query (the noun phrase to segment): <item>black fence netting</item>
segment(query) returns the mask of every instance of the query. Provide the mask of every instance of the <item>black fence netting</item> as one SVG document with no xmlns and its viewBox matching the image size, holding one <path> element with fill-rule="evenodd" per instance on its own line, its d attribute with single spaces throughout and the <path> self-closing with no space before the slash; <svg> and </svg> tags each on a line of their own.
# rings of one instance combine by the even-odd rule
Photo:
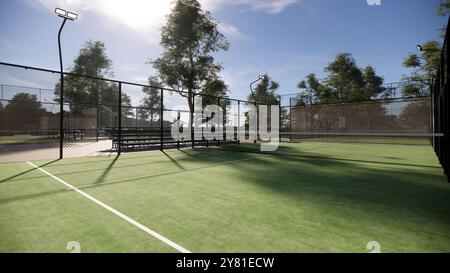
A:
<svg viewBox="0 0 450 273">
<path fill-rule="evenodd" d="M 59 126 L 60 108 L 55 96 L 55 85 L 59 79 L 59 74 L 50 73 L 36 70 L 26 70 L 22 68 L 0 65 L 0 162 L 40 159 L 55 159 L 59 157 Z"/>
<path fill-rule="evenodd" d="M 449 106 L 450 100 L 448 88 L 449 71 L 448 67 L 449 61 L 449 54 L 450 47 L 449 43 L 450 35 L 450 18 L 447 27 L 444 44 L 442 49 L 439 67 L 432 85 L 433 117 L 433 131 L 444 135 L 441 137 L 433 137 L 433 146 L 435 151 L 447 177 L 449 177 L 450 166 L 449 165 L 450 152 L 449 141 L 450 141 L 449 134 Z"/>
<path fill-rule="evenodd" d="M 375 142 L 402 144 L 430 144 L 431 137 L 427 135 L 431 132 L 431 101 L 429 97 L 417 97 L 413 98 L 386 99 L 363 102 L 332 104 L 302 105 L 296 105 L 294 101 L 289 110 L 289 121 L 282 123 L 283 128 L 289 127 L 289 133 L 283 135 L 290 140 L 317 141 Z"/>
<path fill-rule="evenodd" d="M 145 85 L 102 78 L 65 73 L 62 87 L 59 72 L 45 69 L 5 63 L 0 63 L 0 85 L 1 89 L 0 106 L 0 161 L 19 161 L 39 159 L 56 159 L 62 157 L 75 157 L 109 155 L 129 151 L 219 145 L 226 143 L 238 143 L 239 135 L 245 129 L 250 129 L 246 107 L 253 105 L 244 101 L 192 93 L 155 86 Z M 212 105 L 209 118 L 201 115 L 207 105 Z M 220 115 L 224 120 L 215 121 Z M 61 92 L 64 96 L 61 108 Z"/>
</svg>

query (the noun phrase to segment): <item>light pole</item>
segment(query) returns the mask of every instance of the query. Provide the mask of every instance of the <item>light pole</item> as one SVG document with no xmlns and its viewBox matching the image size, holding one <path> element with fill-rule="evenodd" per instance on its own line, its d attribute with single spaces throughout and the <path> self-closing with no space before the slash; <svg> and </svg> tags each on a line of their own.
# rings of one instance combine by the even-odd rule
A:
<svg viewBox="0 0 450 273">
<path fill-rule="evenodd" d="M 259 75 L 257 80 L 254 81 L 250 83 L 250 87 L 251 93 L 255 106 L 256 106 L 256 100 L 254 95 L 254 91 L 253 90 L 252 85 L 261 80 L 265 79 L 267 77 L 264 75 Z"/>
<path fill-rule="evenodd" d="M 60 154 L 59 158 L 62 159 L 63 157 L 63 142 L 64 134 L 63 129 L 64 123 L 63 125 L 64 115 L 64 107 L 63 103 L 64 101 L 64 86 L 63 65 L 62 58 L 61 43 L 60 39 L 62 30 L 67 20 L 73 21 L 77 19 L 78 15 L 59 8 L 55 8 L 55 12 L 59 17 L 63 18 L 61 26 L 58 33 L 58 46 L 59 50 L 60 70 L 60 126 L 59 130 L 60 138 Z"/>
<path fill-rule="evenodd" d="M 261 80 L 267 79 L 265 75 L 259 75 L 257 80 L 254 81 L 250 83 L 250 87 L 251 93 L 255 107 L 256 114 L 257 112 L 258 114 L 258 108 L 254 93 L 252 86 L 252 85 Z M 254 143 L 256 143 L 258 138 L 258 131 L 259 123 L 257 119 L 256 138 L 254 141 Z"/>
</svg>

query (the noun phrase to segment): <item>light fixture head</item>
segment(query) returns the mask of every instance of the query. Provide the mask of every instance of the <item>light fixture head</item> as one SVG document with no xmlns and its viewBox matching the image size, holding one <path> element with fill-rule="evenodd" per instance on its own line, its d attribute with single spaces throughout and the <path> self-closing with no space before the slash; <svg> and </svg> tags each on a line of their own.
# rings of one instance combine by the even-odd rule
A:
<svg viewBox="0 0 450 273">
<path fill-rule="evenodd" d="M 68 13 L 64 10 L 59 8 L 55 8 L 55 13 L 59 16 L 66 16 L 66 13 Z"/>
<path fill-rule="evenodd" d="M 78 15 L 72 12 L 67 11 L 60 8 L 55 8 L 55 13 L 60 17 L 73 21 L 77 19 Z"/>
<path fill-rule="evenodd" d="M 67 12 L 67 17 L 71 19 L 72 20 L 76 20 L 78 16 L 78 15 L 72 12 Z"/>
<path fill-rule="evenodd" d="M 266 77 L 265 75 L 259 75 L 259 79 L 263 80 L 267 78 Z"/>
<path fill-rule="evenodd" d="M 423 49 L 421 45 L 417 45 L 417 50 L 419 51 L 423 51 Z"/>
</svg>

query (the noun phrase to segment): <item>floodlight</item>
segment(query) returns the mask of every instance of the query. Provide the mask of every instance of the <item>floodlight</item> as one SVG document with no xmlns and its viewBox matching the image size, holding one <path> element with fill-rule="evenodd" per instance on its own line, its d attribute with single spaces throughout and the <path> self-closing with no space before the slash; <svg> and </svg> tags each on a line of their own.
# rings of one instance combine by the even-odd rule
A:
<svg viewBox="0 0 450 273">
<path fill-rule="evenodd" d="M 423 51 L 423 49 L 421 45 L 417 45 L 417 50 L 419 51 Z"/>
<path fill-rule="evenodd" d="M 59 8 L 55 8 L 55 13 L 59 16 L 65 17 L 67 13 L 65 10 Z"/>
<path fill-rule="evenodd" d="M 77 19 L 78 15 L 72 12 L 67 11 L 59 8 L 55 8 L 55 13 L 60 17 L 73 21 Z"/>
<path fill-rule="evenodd" d="M 67 12 L 67 15 L 68 19 L 75 20 L 77 19 L 78 15 L 74 13 L 70 12 Z"/>
</svg>

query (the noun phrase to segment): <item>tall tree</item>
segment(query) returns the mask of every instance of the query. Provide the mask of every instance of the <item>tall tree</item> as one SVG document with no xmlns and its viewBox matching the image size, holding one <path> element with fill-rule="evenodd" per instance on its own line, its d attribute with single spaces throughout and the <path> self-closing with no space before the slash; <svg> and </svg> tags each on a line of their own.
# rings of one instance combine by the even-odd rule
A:
<svg viewBox="0 0 450 273">
<path fill-rule="evenodd" d="M 146 95 L 141 101 L 141 108 L 138 114 L 138 118 L 142 120 L 149 120 L 151 127 L 157 121 L 156 118 L 160 116 L 161 102 L 161 84 L 159 79 L 154 76 L 150 76 L 148 79 L 149 86 L 145 86 L 142 90 Z"/>
<path fill-rule="evenodd" d="M 315 74 L 311 74 L 307 75 L 306 79 L 299 82 L 297 87 L 303 91 L 297 96 L 296 105 L 303 105 L 317 103 L 339 103 L 357 101 L 370 100 L 374 98 L 382 97 L 386 96 L 387 91 L 383 86 L 383 78 L 377 75 L 375 70 L 372 66 L 368 66 L 362 69 L 357 66 L 356 61 L 350 53 L 339 53 L 332 62 L 327 65 L 324 69 L 328 74 L 324 80 L 320 81 L 316 78 Z"/>
<path fill-rule="evenodd" d="M 216 77 L 209 79 L 205 84 L 202 90 L 201 94 L 204 95 L 202 99 L 204 105 L 209 105 L 216 104 L 218 103 L 217 98 L 218 97 L 224 98 L 228 98 L 228 87 L 226 83 L 221 79 L 217 77 Z M 222 100 L 219 104 L 228 106 L 230 102 L 226 100 Z"/>
<path fill-rule="evenodd" d="M 65 75 L 64 86 L 64 95 L 65 103 L 69 103 L 71 113 L 77 115 L 82 114 L 83 109 L 87 108 L 87 105 L 94 106 L 98 103 L 102 105 L 117 105 L 119 92 L 117 84 L 102 80 L 91 79 L 83 77 L 69 75 Z M 112 69 L 112 62 L 106 54 L 106 48 L 103 42 L 89 40 L 84 44 L 69 70 L 70 72 L 75 74 L 100 78 L 105 78 L 109 76 L 113 76 Z M 129 96 L 123 93 L 122 96 L 122 106 L 130 106 L 131 100 Z M 55 101 L 59 102 L 60 84 L 58 83 L 55 88 Z M 129 116 L 133 113 L 129 107 L 124 107 L 122 116 Z"/>
<path fill-rule="evenodd" d="M 357 66 L 356 61 L 350 53 L 341 53 L 336 56 L 335 60 L 325 67 L 324 71 L 328 73 L 328 76 L 325 80 L 324 84 L 331 89 L 331 92 L 325 92 L 324 94 L 320 94 L 321 98 L 319 99 L 334 100 L 337 102 L 343 102 L 369 100 L 378 96 L 385 90 L 382 88 L 383 78 L 379 76 L 377 76 L 373 67 L 369 66 L 362 70 Z"/>
<path fill-rule="evenodd" d="M 297 85 L 297 88 L 301 90 L 300 94 L 298 94 L 295 98 L 295 102 L 292 106 L 301 106 L 314 104 L 321 93 L 326 93 L 325 86 L 322 85 L 317 78 L 315 74 L 312 73 L 307 75 L 305 80 L 301 80 Z"/>
<path fill-rule="evenodd" d="M 10 130 L 19 130 L 23 129 L 28 130 L 35 130 L 40 128 L 40 118 L 45 112 L 41 104 L 38 100 L 36 95 L 32 95 L 27 93 L 18 93 L 14 95 L 14 96 L 4 108 L 2 115 L 4 114 L 6 118 L 5 119 L 6 127 Z"/>
<path fill-rule="evenodd" d="M 435 74 L 440 62 L 440 54 L 442 46 L 441 42 L 434 40 L 429 40 L 421 44 L 423 50 L 419 54 L 415 53 L 411 53 L 404 59 L 403 66 L 407 68 L 411 68 L 412 72 L 408 75 L 404 75 L 401 79 L 411 82 L 404 85 L 402 89 L 402 96 L 406 97 L 417 96 L 424 96 L 429 95 L 430 89 L 424 87 Z M 443 16 L 447 17 L 450 13 L 450 0 L 441 0 L 437 7 L 436 12 L 436 16 Z M 440 35 L 443 39 L 445 36 L 446 27 L 444 26 L 440 31 Z"/>
<path fill-rule="evenodd" d="M 430 80 L 434 76 L 439 65 L 441 45 L 440 42 L 431 40 L 426 42 L 421 45 L 423 49 L 419 54 L 409 54 L 404 60 L 403 65 L 404 67 L 413 69 L 410 75 L 403 75 L 402 80 L 410 82 L 402 87 L 402 96 L 406 97 L 417 96 L 423 96 L 429 94 L 429 89 L 425 89 L 421 88 L 421 84 L 422 85 Z"/>
<path fill-rule="evenodd" d="M 206 90 L 212 91 L 204 86 L 212 80 L 218 78 L 218 74 L 222 68 L 220 64 L 215 63 L 212 53 L 222 50 L 227 50 L 229 45 L 224 35 L 219 32 L 217 22 L 212 18 L 210 13 L 201 9 L 200 3 L 196 0 L 177 0 L 174 4 L 165 26 L 163 26 L 161 36 L 161 45 L 165 50 L 162 56 L 150 62 L 159 72 L 160 76 L 164 83 L 171 87 L 185 92 L 180 92 L 180 95 L 187 98 L 191 113 L 194 109 L 192 98 L 196 92 L 199 93 Z"/>
<path fill-rule="evenodd" d="M 363 91 L 363 98 L 371 98 L 380 96 L 385 98 L 389 96 L 390 96 L 390 92 L 387 92 L 386 88 L 383 87 L 383 83 L 384 81 L 383 77 L 377 75 L 375 69 L 371 66 L 370 65 L 363 69 L 364 88 L 362 89 Z"/>
</svg>

